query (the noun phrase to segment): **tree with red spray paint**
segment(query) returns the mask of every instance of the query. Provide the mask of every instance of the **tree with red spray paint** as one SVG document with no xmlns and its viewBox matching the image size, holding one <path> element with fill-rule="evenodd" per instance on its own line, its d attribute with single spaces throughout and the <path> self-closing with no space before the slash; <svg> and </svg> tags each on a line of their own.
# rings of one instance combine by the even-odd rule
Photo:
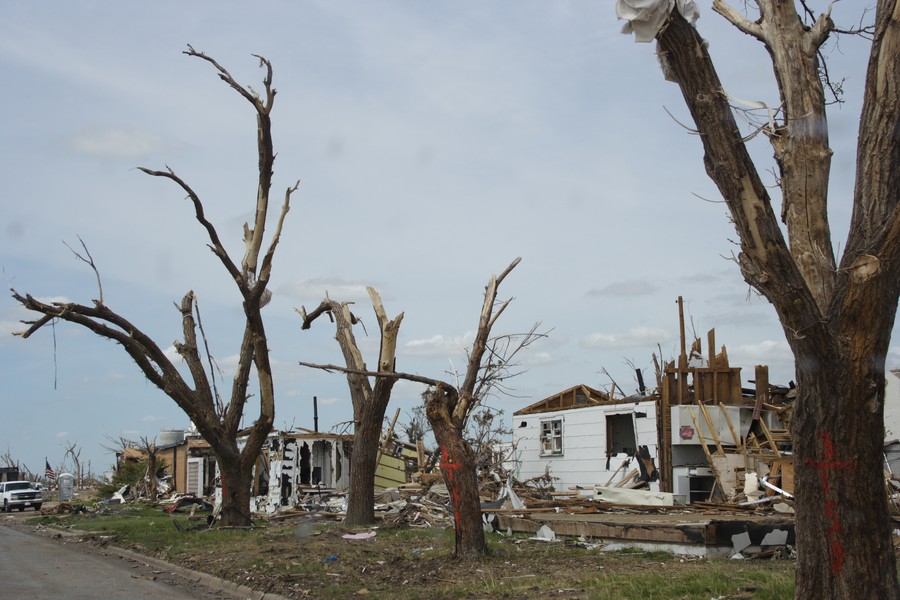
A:
<svg viewBox="0 0 900 600">
<path fill-rule="evenodd" d="M 497 303 L 497 290 L 500 284 L 522 259 L 517 258 L 498 276 L 492 276 L 487 284 L 476 337 L 468 354 L 466 371 L 457 378 L 461 383 L 457 386 L 438 380 L 415 375 L 398 373 L 396 377 L 428 384 L 430 388 L 426 394 L 426 415 L 441 451 L 441 470 L 450 495 L 454 515 L 455 535 L 455 556 L 459 558 L 478 557 L 487 553 L 481 516 L 475 453 L 464 435 L 468 419 L 476 407 L 490 394 L 503 391 L 505 381 L 518 374 L 513 361 L 518 353 L 547 334 L 537 332 L 537 322 L 527 333 L 490 337 L 493 325 L 512 300 Z"/>
<path fill-rule="evenodd" d="M 485 296 L 475 340 L 468 354 L 466 372 L 456 375 L 461 384 L 457 386 L 435 379 L 413 374 L 383 370 L 373 372 L 360 368 L 300 363 L 306 366 L 336 371 L 358 376 L 373 376 L 385 379 L 400 379 L 427 384 L 429 388 L 425 395 L 426 415 L 441 451 L 441 470 L 451 498 L 456 537 L 455 554 L 456 558 L 477 557 L 487 553 L 481 516 L 476 457 L 471 444 L 463 437 L 469 417 L 488 395 L 505 391 L 505 382 L 520 373 L 513 362 L 518 353 L 547 334 L 537 332 L 540 323 L 535 323 L 528 332 L 490 337 L 493 326 L 512 299 L 497 303 L 497 290 L 501 282 L 520 262 L 521 258 L 516 258 L 500 275 L 491 277 L 485 289 Z"/>
<path fill-rule="evenodd" d="M 827 535 L 831 557 L 831 564 L 832 572 L 836 575 L 840 573 L 844 564 L 844 554 L 840 536 L 841 523 L 836 501 L 831 495 L 831 472 L 840 469 L 849 469 L 853 467 L 853 462 L 835 460 L 836 454 L 831 436 L 826 432 L 822 432 L 818 435 L 821 442 L 821 450 L 822 460 L 807 459 L 806 464 L 813 468 L 819 473 L 822 492 L 825 498 L 825 512 L 828 523 Z"/>
<path fill-rule="evenodd" d="M 546 334 L 537 333 L 538 323 L 525 334 L 491 337 L 492 326 L 512 300 L 497 303 L 498 286 L 522 259 L 517 258 L 498 276 L 492 276 L 487 284 L 476 336 L 468 355 L 467 368 L 458 387 L 436 380 L 426 395 L 426 415 L 441 451 L 441 469 L 453 506 L 455 530 L 455 557 L 460 558 L 481 556 L 487 552 L 482 523 L 475 456 L 471 444 L 463 437 L 467 422 L 474 409 L 491 393 L 503 387 L 503 382 L 517 374 L 514 370 L 513 359 L 522 350 Z"/>
</svg>

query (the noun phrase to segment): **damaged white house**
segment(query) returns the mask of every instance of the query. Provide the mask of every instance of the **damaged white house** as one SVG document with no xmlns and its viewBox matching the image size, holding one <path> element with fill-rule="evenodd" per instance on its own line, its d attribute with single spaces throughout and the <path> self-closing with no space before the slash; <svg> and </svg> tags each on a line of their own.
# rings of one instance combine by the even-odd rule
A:
<svg viewBox="0 0 900 600">
<path fill-rule="evenodd" d="M 520 482 L 547 475 L 557 493 L 576 492 L 615 503 L 672 504 L 732 498 L 743 491 L 747 476 L 752 474 L 768 485 L 789 492 L 793 490 L 793 473 L 787 432 L 793 389 L 768 384 L 766 367 L 757 366 L 755 389 L 742 389 L 739 368 L 729 366 L 726 350 L 703 359 L 697 339 L 688 358 L 687 352 L 661 370 L 656 391 L 651 394 L 616 398 L 585 385 L 574 386 L 513 413 L 514 474 Z M 715 348 L 714 331 L 709 331 L 709 348 Z"/>
<path fill-rule="evenodd" d="M 296 430 L 272 432 L 263 447 L 255 467 L 250 512 L 272 514 L 285 507 L 297 507 L 307 502 L 319 502 L 330 496 L 342 496 L 349 486 L 350 462 L 353 445 L 353 435 L 325 433 L 300 428 Z M 376 471 L 375 490 L 408 482 L 422 459 L 409 458 L 416 455 L 416 445 L 402 444 L 391 438 L 383 441 L 380 447 Z M 216 487 L 216 503 L 221 502 L 221 488 Z"/>
<path fill-rule="evenodd" d="M 516 478 L 523 481 L 550 474 L 554 489 L 563 491 L 581 488 L 593 494 L 596 486 L 607 487 L 629 475 L 647 483 L 652 491 L 659 492 L 659 479 L 656 471 L 657 441 L 656 402 L 645 398 L 613 400 L 605 393 L 580 384 L 513 413 L 512 427 Z"/>
<path fill-rule="evenodd" d="M 298 506 L 306 495 L 311 493 L 324 494 L 349 486 L 349 464 L 353 436 L 316 432 L 303 429 L 298 431 L 279 431 L 270 433 L 256 463 L 250 509 L 254 512 L 273 514 L 281 507 Z M 221 503 L 221 487 L 217 486 L 215 492 L 216 503 Z"/>
</svg>

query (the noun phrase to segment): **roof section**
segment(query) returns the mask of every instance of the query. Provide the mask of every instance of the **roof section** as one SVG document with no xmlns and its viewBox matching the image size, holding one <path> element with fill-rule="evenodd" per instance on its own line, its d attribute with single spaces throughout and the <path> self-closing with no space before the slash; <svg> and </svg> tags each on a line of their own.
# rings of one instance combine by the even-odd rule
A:
<svg viewBox="0 0 900 600">
<path fill-rule="evenodd" d="M 517 411 L 513 415 L 531 414 L 604 405 L 619 404 L 620 400 L 613 399 L 607 394 L 583 384 L 572 387 Z"/>
</svg>

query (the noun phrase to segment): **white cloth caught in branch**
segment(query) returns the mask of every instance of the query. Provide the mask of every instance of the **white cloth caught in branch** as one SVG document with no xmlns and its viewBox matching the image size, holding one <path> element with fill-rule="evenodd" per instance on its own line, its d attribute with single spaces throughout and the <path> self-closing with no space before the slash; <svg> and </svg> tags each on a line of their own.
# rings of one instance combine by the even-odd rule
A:
<svg viewBox="0 0 900 600">
<path fill-rule="evenodd" d="M 699 15 L 697 7 L 694 0 L 617 0 L 616 9 L 616 18 L 628 21 L 621 31 L 626 34 L 634 33 L 636 42 L 651 42 L 666 22 L 673 7 L 677 4 L 677 8 L 681 15 L 691 23 L 695 23 Z"/>
</svg>

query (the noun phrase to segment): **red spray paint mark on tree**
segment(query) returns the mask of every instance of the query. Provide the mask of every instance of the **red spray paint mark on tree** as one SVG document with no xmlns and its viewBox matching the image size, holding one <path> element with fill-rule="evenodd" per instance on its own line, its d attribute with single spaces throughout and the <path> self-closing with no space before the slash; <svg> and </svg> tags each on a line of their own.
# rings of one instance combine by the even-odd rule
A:
<svg viewBox="0 0 900 600">
<path fill-rule="evenodd" d="M 819 436 L 821 447 L 822 460 L 807 459 L 806 464 L 818 470 L 825 500 L 825 513 L 829 526 L 827 534 L 830 549 L 832 570 L 835 575 L 843 569 L 844 555 L 840 539 L 841 524 L 837 508 L 837 503 L 834 499 L 829 497 L 831 490 L 830 483 L 831 473 L 836 470 L 853 468 L 852 462 L 835 460 L 836 454 L 831 436 L 825 432 L 821 432 Z"/>
<path fill-rule="evenodd" d="M 454 520 L 457 530 L 459 530 L 461 520 L 459 508 L 459 493 L 455 478 L 456 474 L 462 466 L 457 463 L 453 463 L 450 459 L 446 447 L 441 446 L 441 469 L 444 473 L 446 479 L 454 510 Z"/>
</svg>

